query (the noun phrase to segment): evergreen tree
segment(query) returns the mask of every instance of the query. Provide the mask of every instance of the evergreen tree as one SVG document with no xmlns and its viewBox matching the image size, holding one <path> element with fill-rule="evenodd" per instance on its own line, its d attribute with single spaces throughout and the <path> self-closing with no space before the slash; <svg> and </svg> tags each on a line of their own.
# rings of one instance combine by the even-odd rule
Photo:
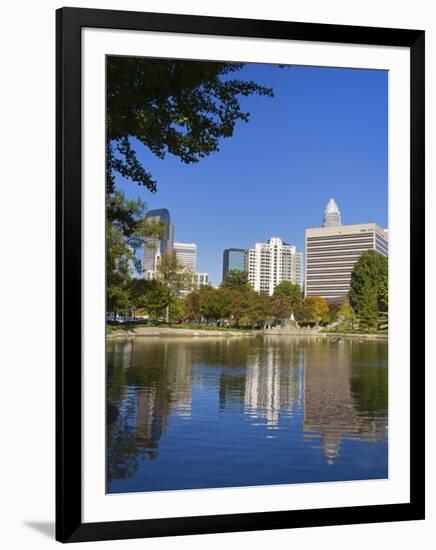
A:
<svg viewBox="0 0 436 550">
<path fill-rule="evenodd" d="M 388 259 L 374 250 L 368 250 L 361 255 L 354 266 L 351 277 L 351 281 L 349 295 L 350 304 L 358 317 L 362 328 L 372 330 L 377 329 L 377 322 L 381 314 L 387 317 L 388 301 Z"/>
</svg>

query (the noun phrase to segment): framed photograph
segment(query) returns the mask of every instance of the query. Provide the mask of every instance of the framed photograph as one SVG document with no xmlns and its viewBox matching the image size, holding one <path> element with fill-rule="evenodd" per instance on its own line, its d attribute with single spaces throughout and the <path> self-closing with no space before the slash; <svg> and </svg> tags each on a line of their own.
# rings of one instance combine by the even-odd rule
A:
<svg viewBox="0 0 436 550">
<path fill-rule="evenodd" d="M 424 519 L 424 31 L 414 30 L 66 8 L 57 10 L 57 540 L 68 542 Z"/>
</svg>

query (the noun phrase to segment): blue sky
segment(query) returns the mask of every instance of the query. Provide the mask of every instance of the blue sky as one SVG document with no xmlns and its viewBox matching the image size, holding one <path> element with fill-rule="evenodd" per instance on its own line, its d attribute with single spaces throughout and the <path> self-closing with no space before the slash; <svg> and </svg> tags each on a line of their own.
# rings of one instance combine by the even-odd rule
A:
<svg viewBox="0 0 436 550">
<path fill-rule="evenodd" d="M 388 113 L 388 73 L 384 71 L 307 67 L 290 67 L 282 69 L 274 65 L 249 64 L 235 75 L 272 87 L 275 93 L 275 98 L 255 96 L 241 99 L 242 108 L 250 113 L 249 123 L 239 122 L 232 137 L 221 142 L 220 151 L 195 164 L 185 165 L 177 158 L 169 155 L 163 160 L 158 159 L 140 144 L 136 149 L 139 159 L 157 181 L 158 191 L 154 194 L 120 177 L 116 179 L 117 187 L 123 189 L 129 198 L 142 197 L 149 209 L 168 208 L 175 226 L 175 241 L 197 243 L 197 270 L 209 273 L 212 284 L 221 283 L 223 249 L 231 247 L 247 248 L 277 235 L 303 252 L 305 227 L 321 226 L 324 206 L 330 197 L 334 197 L 341 211 L 343 224 L 374 222 L 387 228 Z"/>
</svg>

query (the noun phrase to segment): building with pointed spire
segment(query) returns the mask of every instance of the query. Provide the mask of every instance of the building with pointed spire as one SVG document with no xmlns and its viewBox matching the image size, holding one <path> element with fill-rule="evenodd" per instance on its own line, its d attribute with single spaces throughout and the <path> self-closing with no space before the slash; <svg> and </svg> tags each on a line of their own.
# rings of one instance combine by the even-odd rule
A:
<svg viewBox="0 0 436 550">
<path fill-rule="evenodd" d="M 324 214 L 323 227 L 336 227 L 341 225 L 341 217 L 339 209 L 334 199 L 332 197 L 327 204 L 324 210 Z"/>
<path fill-rule="evenodd" d="M 323 227 L 307 228 L 305 234 L 305 279 L 304 284 L 305 296 L 320 296 L 330 303 L 339 303 L 346 300 L 350 289 L 351 275 L 354 265 L 361 254 L 367 250 L 374 249 L 384 256 L 388 256 L 388 243 L 387 232 L 374 223 L 349 225 L 341 225 L 341 217 L 339 209 L 334 199 L 330 199 L 324 211 Z"/>
</svg>

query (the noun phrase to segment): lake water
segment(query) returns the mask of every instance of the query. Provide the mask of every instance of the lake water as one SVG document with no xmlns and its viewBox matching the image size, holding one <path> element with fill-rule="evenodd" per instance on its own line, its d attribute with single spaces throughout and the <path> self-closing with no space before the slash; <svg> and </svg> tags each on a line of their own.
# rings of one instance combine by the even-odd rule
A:
<svg viewBox="0 0 436 550">
<path fill-rule="evenodd" d="M 388 391 L 387 342 L 347 340 L 336 342 L 310 337 L 254 336 L 250 337 L 144 337 L 110 340 L 107 345 L 107 397 L 108 401 L 107 454 L 107 489 L 109 493 L 316 482 L 386 478 L 388 473 L 387 419 Z"/>
</svg>

